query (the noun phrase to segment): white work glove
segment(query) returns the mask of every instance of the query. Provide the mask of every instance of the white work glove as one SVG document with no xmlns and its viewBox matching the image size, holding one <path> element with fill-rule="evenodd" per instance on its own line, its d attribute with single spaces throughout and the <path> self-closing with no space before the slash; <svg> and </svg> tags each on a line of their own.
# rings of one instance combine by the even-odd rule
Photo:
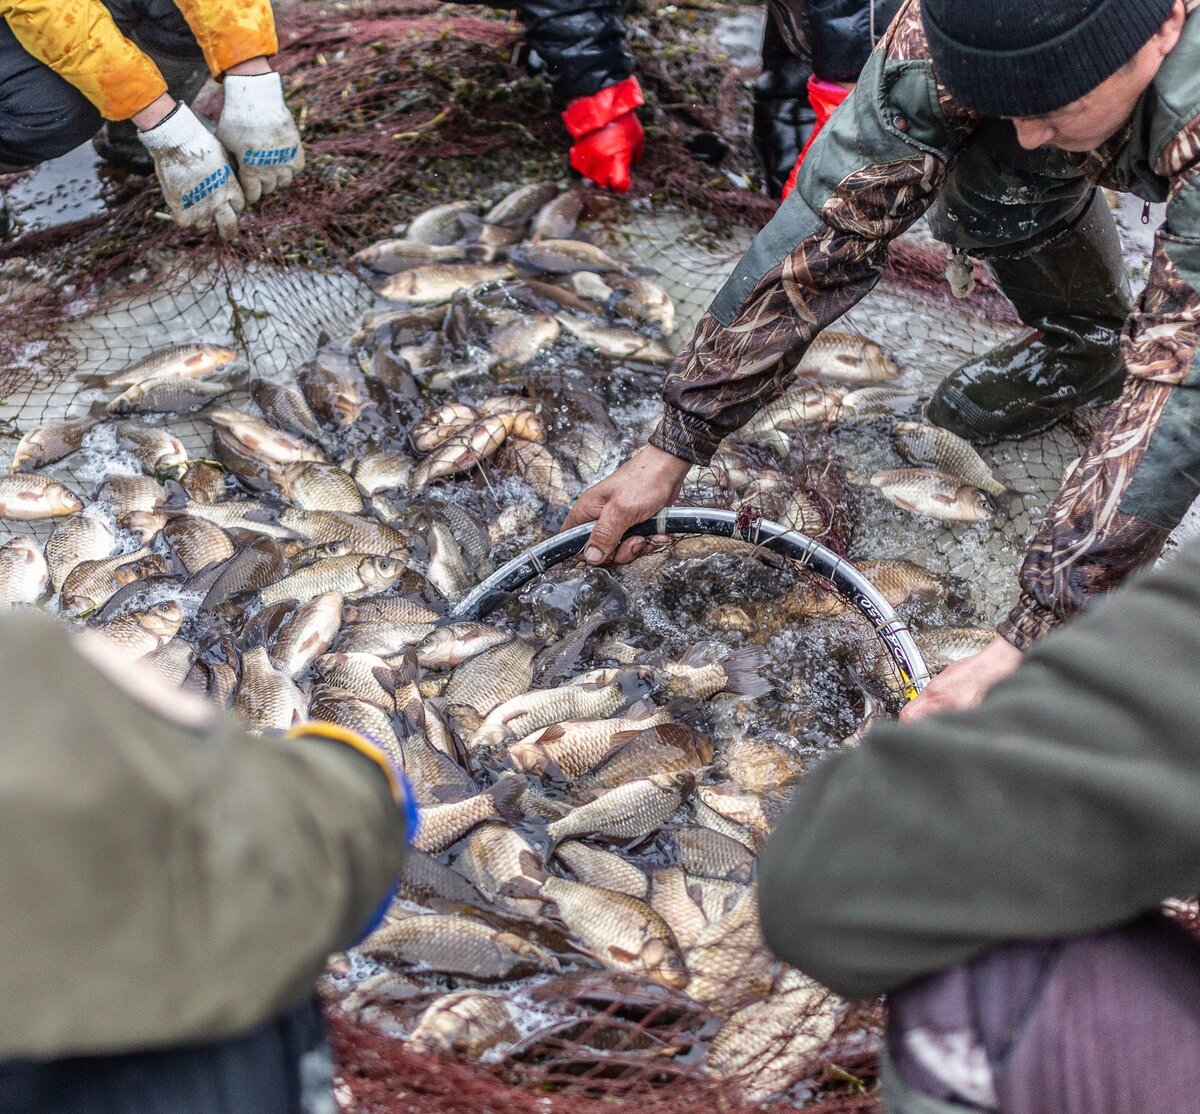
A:
<svg viewBox="0 0 1200 1114">
<path fill-rule="evenodd" d="M 227 75 L 224 79 L 224 103 L 216 131 L 217 136 L 231 154 L 247 202 L 256 203 L 263 194 L 288 185 L 304 165 L 304 153 L 299 133 L 284 99 L 280 74 L 272 72 L 258 75 Z"/>
<path fill-rule="evenodd" d="M 137 134 L 154 159 L 157 176 L 172 216 L 181 226 L 203 228 L 215 223 L 222 237 L 230 241 L 237 238 L 237 216 L 244 208 L 243 193 L 231 170 L 220 142 L 207 129 L 185 104 L 180 103 L 169 115 L 152 128 Z"/>
</svg>

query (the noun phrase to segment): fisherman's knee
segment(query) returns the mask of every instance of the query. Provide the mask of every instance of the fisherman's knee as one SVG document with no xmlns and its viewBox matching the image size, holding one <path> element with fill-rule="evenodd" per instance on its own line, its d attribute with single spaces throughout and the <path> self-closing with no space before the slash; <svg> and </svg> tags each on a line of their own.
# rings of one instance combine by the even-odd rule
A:
<svg viewBox="0 0 1200 1114">
<path fill-rule="evenodd" d="M 77 90 L 46 66 L 34 66 L 12 75 L 0 74 L 0 163 L 10 168 L 31 167 L 64 154 L 92 138 L 100 128 L 102 119 L 95 107 Z"/>
</svg>

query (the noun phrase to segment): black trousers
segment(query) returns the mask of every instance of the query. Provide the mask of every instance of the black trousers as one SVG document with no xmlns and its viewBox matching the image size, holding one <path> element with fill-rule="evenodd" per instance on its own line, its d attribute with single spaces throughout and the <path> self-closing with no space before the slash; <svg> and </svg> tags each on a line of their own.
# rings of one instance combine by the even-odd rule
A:
<svg viewBox="0 0 1200 1114">
<path fill-rule="evenodd" d="M 282 1017 L 241 1036 L 208 1045 L 107 1056 L 86 1056 L 45 1062 L 9 1061 L 0 1063 L 0 1114 L 331 1114 L 336 1109 L 332 1093 L 332 1068 L 323 1019 L 315 1002 L 307 1002 Z"/>
<path fill-rule="evenodd" d="M 96 108 L 72 85 L 24 49 L 5 21 L 0 20 L 0 164 L 9 169 L 29 167 L 66 153 L 95 135 L 103 122 Z M 152 53 L 179 59 L 202 59 L 202 53 L 188 25 L 172 0 L 103 0 L 122 33 Z"/>
</svg>

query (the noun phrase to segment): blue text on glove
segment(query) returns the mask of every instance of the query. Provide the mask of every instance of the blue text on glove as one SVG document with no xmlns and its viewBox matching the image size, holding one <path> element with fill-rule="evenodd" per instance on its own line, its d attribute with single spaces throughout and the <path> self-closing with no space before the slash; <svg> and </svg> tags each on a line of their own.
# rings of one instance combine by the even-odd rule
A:
<svg viewBox="0 0 1200 1114">
<path fill-rule="evenodd" d="M 296 155 L 299 146 L 294 146 L 262 150 L 246 149 L 241 163 L 245 166 L 253 166 L 276 165 L 290 162 Z"/>
<path fill-rule="evenodd" d="M 222 165 L 219 169 L 214 171 L 195 186 L 184 193 L 181 198 L 181 206 L 185 211 L 212 193 L 226 183 L 232 174 L 229 165 Z"/>
</svg>

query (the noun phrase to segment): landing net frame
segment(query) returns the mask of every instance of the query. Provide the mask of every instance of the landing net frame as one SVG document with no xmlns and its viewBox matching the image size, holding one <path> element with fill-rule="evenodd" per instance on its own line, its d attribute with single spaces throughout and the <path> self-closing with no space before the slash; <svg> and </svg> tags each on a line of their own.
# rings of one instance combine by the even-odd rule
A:
<svg viewBox="0 0 1200 1114">
<path fill-rule="evenodd" d="M 739 512 L 703 508 L 672 506 L 627 530 L 625 538 L 665 535 L 703 534 L 741 541 L 787 557 L 798 566 L 822 577 L 868 620 L 898 669 L 906 699 L 914 699 L 930 681 L 930 674 L 912 635 L 882 594 L 850 562 L 814 539 L 781 524 Z M 528 549 L 499 568 L 451 610 L 454 618 L 477 618 L 485 615 L 508 594 L 555 566 L 581 553 L 591 535 L 592 524 L 585 524 L 551 537 Z"/>
</svg>

